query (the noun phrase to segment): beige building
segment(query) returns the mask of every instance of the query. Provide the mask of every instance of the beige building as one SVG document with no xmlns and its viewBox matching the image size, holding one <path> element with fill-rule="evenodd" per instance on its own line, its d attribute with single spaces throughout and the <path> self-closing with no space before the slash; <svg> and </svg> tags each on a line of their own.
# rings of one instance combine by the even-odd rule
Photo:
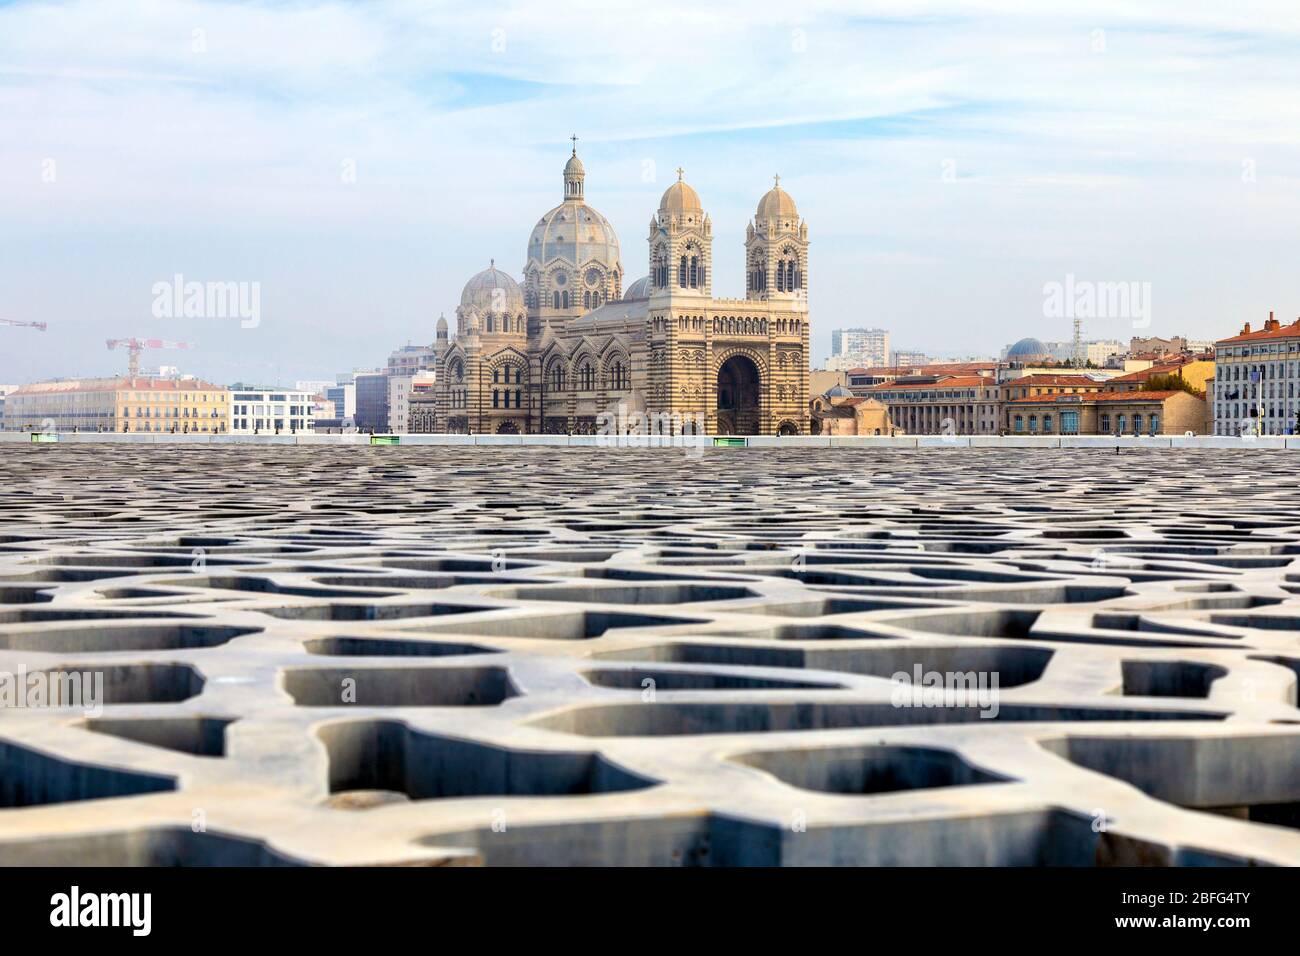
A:
<svg viewBox="0 0 1300 956">
<path fill-rule="evenodd" d="M 66 380 L 25 385 L 6 396 L 4 429 L 12 431 L 105 431 L 126 432 L 225 433 L 230 430 L 230 393 L 226 388 L 196 379 L 164 379 L 139 377 Z"/>
<path fill-rule="evenodd" d="M 996 435 L 999 428 L 999 387 L 994 378 L 975 375 L 909 375 L 863 389 L 857 389 L 857 394 L 876 399 L 886 405 L 893 425 L 902 434 Z"/>
<path fill-rule="evenodd" d="M 1105 392 L 1063 393 L 1015 398 L 1006 403 L 1006 414 L 1011 423 L 1010 434 L 1155 435 L 1205 434 L 1206 400 L 1184 391 L 1109 391 Z"/>
<path fill-rule="evenodd" d="M 813 434 L 838 436 L 843 435 L 893 435 L 896 431 L 890 419 L 888 407 L 882 402 L 872 398 L 857 397 L 844 386 L 835 386 L 825 393 L 817 396 L 810 403 L 810 426 Z"/>
<path fill-rule="evenodd" d="M 442 318 L 436 328 L 437 378 L 430 411 L 411 412 L 412 422 L 433 431 L 488 433 L 592 433 L 616 420 L 619 430 L 636 430 L 649 420 L 652 431 L 703 431 L 713 434 L 807 434 L 809 427 L 808 228 L 790 195 L 777 184 L 763 196 L 745 233 L 746 295 L 744 299 L 714 299 L 712 260 L 713 224 L 695 190 L 678 174 L 649 221 L 646 252 L 649 274 L 625 287 L 619 242 L 609 221 L 585 201 L 585 169 L 574 151 L 563 171 L 563 201 L 540 218 L 529 236 L 521 282 L 492 265 L 468 281 L 461 295 L 454 337 Z"/>
</svg>

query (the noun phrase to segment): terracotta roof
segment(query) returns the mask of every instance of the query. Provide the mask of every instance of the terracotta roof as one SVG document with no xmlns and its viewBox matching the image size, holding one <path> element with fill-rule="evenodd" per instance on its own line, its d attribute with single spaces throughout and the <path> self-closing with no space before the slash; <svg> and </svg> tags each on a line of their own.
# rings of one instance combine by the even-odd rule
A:
<svg viewBox="0 0 1300 956">
<path fill-rule="evenodd" d="M 972 376 L 953 376 L 934 382 L 904 383 L 896 382 L 876 384 L 865 389 L 870 392 L 904 389 L 915 389 L 919 390 L 979 387 L 991 387 L 996 384 L 994 379 L 988 377 Z"/>
<path fill-rule="evenodd" d="M 1244 332 L 1235 336 L 1215 341 L 1215 345 L 1220 345 L 1295 337 L 1300 337 L 1300 318 L 1293 323 L 1286 325 L 1279 324 L 1273 328 L 1268 327 L 1250 332 Z"/>
<path fill-rule="evenodd" d="M 1129 373 L 1109 379 L 1106 384 L 1129 382 L 1140 382 L 1157 375 L 1167 375 L 1176 373 L 1187 363 L 1179 362 L 1171 364 L 1154 365 L 1150 368 Z"/>
<path fill-rule="evenodd" d="M 133 379 L 124 376 L 116 378 L 92 378 L 34 383 L 22 386 L 8 395 L 45 394 L 66 392 L 141 391 L 226 391 L 226 387 L 196 379 L 165 379 L 138 377 Z"/>
<path fill-rule="evenodd" d="M 1003 383 L 1008 386 L 1041 385 L 1099 387 L 1104 383 L 1100 380 L 1094 379 L 1082 374 L 1036 374 L 1008 380 Z"/>
<path fill-rule="evenodd" d="M 1179 390 L 1168 390 L 1164 391 L 1143 391 L 1105 392 L 1065 395 L 1058 394 L 1054 395 L 1029 396 L 1012 399 L 1012 404 L 1082 404 L 1096 402 L 1134 402 L 1161 401 L 1173 395 L 1180 394 Z"/>
</svg>

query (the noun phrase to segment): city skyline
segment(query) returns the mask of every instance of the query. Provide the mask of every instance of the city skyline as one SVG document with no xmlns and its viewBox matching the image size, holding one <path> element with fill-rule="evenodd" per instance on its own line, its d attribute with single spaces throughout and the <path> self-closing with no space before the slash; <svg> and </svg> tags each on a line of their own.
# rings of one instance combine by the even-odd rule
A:
<svg viewBox="0 0 1300 956">
<path fill-rule="evenodd" d="M 438 314 L 451 314 L 465 278 L 495 260 L 514 277 L 523 271 L 519 219 L 553 206 L 555 170 L 575 136 L 592 178 L 590 197 L 619 231 L 630 282 L 642 275 L 644 225 L 679 165 L 703 197 L 717 227 L 718 295 L 743 296 L 743 230 L 754 200 L 778 173 L 814 229 L 811 364 L 827 356 L 833 328 L 889 327 L 897 341 L 935 355 L 989 354 L 1023 336 L 1068 340 L 1071 320 L 1047 317 L 1045 285 L 1080 281 L 1148 283 L 1149 328 L 1121 316 L 1085 321 L 1085 339 L 1155 334 L 1218 339 L 1250 319 L 1300 314 L 1286 287 L 1298 201 L 1296 106 L 1284 95 L 1300 75 L 1292 50 L 1300 20 L 1280 2 L 1239 6 L 1063 3 L 1036 17 L 993 3 L 908 2 L 876 7 L 720 7 L 604 5 L 571 18 L 489 4 L 467 11 L 452 6 L 348 3 L 167 5 L 133 24 L 128 3 L 0 4 L 0 86 L 11 134 L 0 147 L 0 194 L 9 222 L 0 243 L 0 319 L 48 322 L 48 331 L 0 329 L 0 383 L 120 372 L 126 363 L 104 349 L 105 338 L 153 337 L 194 342 L 184 359 L 157 357 L 210 381 L 284 383 L 379 364 L 396 342 L 431 343 Z M 258 284 L 260 319 L 155 317 L 155 287 L 177 276 L 203 283 Z"/>
</svg>

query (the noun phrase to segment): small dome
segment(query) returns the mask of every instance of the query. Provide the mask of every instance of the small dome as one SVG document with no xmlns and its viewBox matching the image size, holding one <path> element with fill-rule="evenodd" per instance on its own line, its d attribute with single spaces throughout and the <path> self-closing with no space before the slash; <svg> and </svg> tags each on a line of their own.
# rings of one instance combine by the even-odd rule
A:
<svg viewBox="0 0 1300 956">
<path fill-rule="evenodd" d="M 839 397 L 853 397 L 853 393 L 842 384 L 837 384 L 824 393 L 825 396 L 830 398 Z"/>
<path fill-rule="evenodd" d="M 623 295 L 624 300 L 644 299 L 649 297 L 650 291 L 650 276 L 645 276 L 632 283 L 625 291 Z"/>
<path fill-rule="evenodd" d="M 1050 351 L 1042 341 L 1032 337 L 1027 337 L 1020 340 L 1011 346 L 1007 353 L 1007 358 L 1023 360 L 1027 358 L 1038 358 L 1050 356 Z"/>
<path fill-rule="evenodd" d="M 585 170 L 581 160 L 577 157 L 576 150 L 567 162 L 564 168 L 564 176 L 566 179 L 583 177 L 585 174 Z"/>
<path fill-rule="evenodd" d="M 790 194 L 779 187 L 779 177 L 776 177 L 776 184 L 763 196 L 758 205 L 756 213 L 756 219 L 763 220 L 798 219 L 798 213 L 796 205 Z"/>
<path fill-rule="evenodd" d="M 679 167 L 678 171 L 679 179 L 666 190 L 661 199 L 659 210 L 661 214 L 669 216 L 682 216 L 693 213 L 702 214 L 702 204 L 696 191 L 682 180 L 683 172 Z"/>
<path fill-rule="evenodd" d="M 496 269 L 494 264 L 470 279 L 463 289 L 460 304 L 461 310 L 472 310 L 479 313 L 510 314 L 524 312 L 524 299 L 518 283 L 506 273 Z"/>
<path fill-rule="evenodd" d="M 444 315 L 440 315 L 436 325 L 436 331 L 441 334 L 445 335 L 448 329 L 448 323 Z"/>
</svg>

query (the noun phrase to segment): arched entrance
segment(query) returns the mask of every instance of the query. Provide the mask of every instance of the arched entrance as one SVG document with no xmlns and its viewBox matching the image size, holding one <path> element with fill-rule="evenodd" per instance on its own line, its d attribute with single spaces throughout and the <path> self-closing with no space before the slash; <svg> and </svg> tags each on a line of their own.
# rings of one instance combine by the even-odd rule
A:
<svg viewBox="0 0 1300 956">
<path fill-rule="evenodd" d="M 799 426 L 791 420 L 784 420 L 778 425 L 777 434 L 781 436 L 794 436 L 799 434 Z"/>
<path fill-rule="evenodd" d="M 734 355 L 723 363 L 719 369 L 717 381 L 717 434 L 759 434 L 761 418 L 760 393 L 761 383 L 759 370 L 753 361 L 744 355 Z"/>
<path fill-rule="evenodd" d="M 501 422 L 497 429 L 497 434 L 519 434 L 519 429 L 517 423 L 512 420 L 506 420 Z"/>
</svg>

